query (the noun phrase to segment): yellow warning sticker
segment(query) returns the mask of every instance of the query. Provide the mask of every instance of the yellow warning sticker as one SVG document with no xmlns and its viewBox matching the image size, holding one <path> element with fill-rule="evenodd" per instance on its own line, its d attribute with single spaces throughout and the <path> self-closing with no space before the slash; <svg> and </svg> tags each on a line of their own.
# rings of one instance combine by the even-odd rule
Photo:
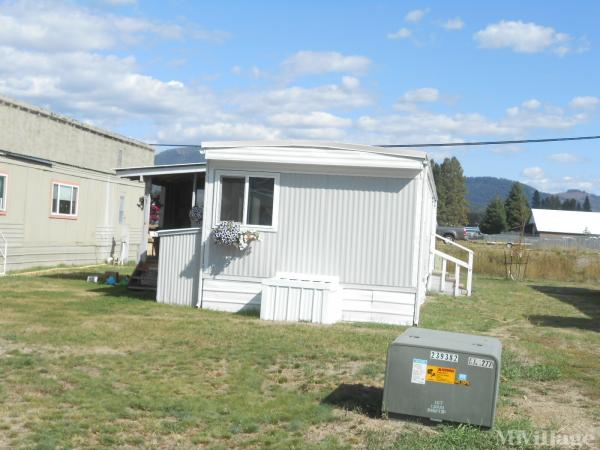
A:
<svg viewBox="0 0 600 450">
<path fill-rule="evenodd" d="M 451 384 L 455 384 L 456 380 L 456 369 L 447 367 L 427 365 L 426 381 L 444 383 Z"/>
</svg>

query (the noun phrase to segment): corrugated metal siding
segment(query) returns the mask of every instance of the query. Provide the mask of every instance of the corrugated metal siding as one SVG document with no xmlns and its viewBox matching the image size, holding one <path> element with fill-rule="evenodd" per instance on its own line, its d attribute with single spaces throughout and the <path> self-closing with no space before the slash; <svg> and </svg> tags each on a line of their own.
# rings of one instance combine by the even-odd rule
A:
<svg viewBox="0 0 600 450">
<path fill-rule="evenodd" d="M 200 274 L 201 248 L 201 237 L 199 229 L 185 233 L 179 232 L 172 235 L 161 235 L 160 244 L 157 289 L 157 302 L 162 303 L 190 306 L 196 306 L 198 301 L 199 283 L 201 279 Z"/>
<path fill-rule="evenodd" d="M 417 196 L 415 180 L 334 175 L 282 173 L 280 177 L 280 196 L 278 230 L 273 233 L 268 232 L 262 233 L 262 241 L 251 245 L 247 251 L 241 254 L 238 250 L 219 247 L 210 240 L 209 271 L 212 275 L 224 275 L 265 278 L 274 276 L 277 271 L 339 276 L 341 283 L 384 286 L 413 287 L 412 274 L 416 264 L 412 259 L 414 240 L 414 216 Z"/>
</svg>

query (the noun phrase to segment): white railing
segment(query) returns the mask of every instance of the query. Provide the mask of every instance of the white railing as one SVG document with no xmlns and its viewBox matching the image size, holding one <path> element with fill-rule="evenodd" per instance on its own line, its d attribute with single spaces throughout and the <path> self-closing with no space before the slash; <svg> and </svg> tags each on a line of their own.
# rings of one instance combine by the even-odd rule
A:
<svg viewBox="0 0 600 450">
<path fill-rule="evenodd" d="M 467 252 L 467 261 L 464 261 L 434 248 L 432 251 L 434 255 L 440 257 L 442 261 L 442 264 L 439 289 L 441 293 L 445 291 L 447 268 L 447 263 L 451 262 L 455 264 L 454 284 L 454 296 L 458 296 L 460 293 L 460 277 L 461 267 L 467 270 L 466 295 L 471 297 L 472 287 L 473 261 L 474 255 L 473 251 L 455 242 L 440 235 L 436 234 L 436 238 L 441 240 L 446 243 L 454 246 L 466 252 Z"/>
<path fill-rule="evenodd" d="M 3 233 L 0 230 L 0 255 L 2 258 L 2 264 L 0 267 L 0 276 L 6 275 L 7 258 L 8 250 L 8 242 Z"/>
</svg>

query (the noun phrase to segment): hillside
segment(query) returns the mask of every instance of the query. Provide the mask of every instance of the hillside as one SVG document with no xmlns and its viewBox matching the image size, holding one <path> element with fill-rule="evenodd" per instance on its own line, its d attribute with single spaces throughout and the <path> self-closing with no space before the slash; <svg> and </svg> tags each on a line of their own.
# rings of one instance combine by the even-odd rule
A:
<svg viewBox="0 0 600 450">
<path fill-rule="evenodd" d="M 466 177 L 467 193 L 467 198 L 472 212 L 483 212 L 488 204 L 497 194 L 503 198 L 507 196 L 511 186 L 514 181 L 508 179 L 492 177 Z M 583 204 L 586 195 L 589 195 L 590 200 L 593 211 L 600 211 L 600 196 L 590 194 L 580 190 L 568 190 L 568 191 L 556 194 L 563 200 L 573 198 Z M 530 201 L 536 188 L 523 184 L 524 192 Z M 541 192 L 543 198 L 552 194 Z"/>
<path fill-rule="evenodd" d="M 200 152 L 200 146 L 196 147 L 177 147 L 161 151 L 155 155 L 155 165 L 182 164 L 204 162 L 204 158 Z"/>
</svg>

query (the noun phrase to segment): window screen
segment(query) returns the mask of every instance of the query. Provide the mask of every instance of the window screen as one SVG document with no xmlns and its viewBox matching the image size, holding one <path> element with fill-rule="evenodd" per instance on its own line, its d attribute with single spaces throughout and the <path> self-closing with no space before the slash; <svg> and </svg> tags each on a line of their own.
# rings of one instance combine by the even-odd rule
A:
<svg viewBox="0 0 600 450">
<path fill-rule="evenodd" d="M 249 184 L 247 218 L 247 224 L 271 226 L 273 219 L 273 209 L 274 187 L 275 182 L 274 178 L 249 177 Z"/>
<path fill-rule="evenodd" d="M 245 178 L 241 177 L 231 177 L 225 176 L 221 178 L 221 200 L 220 221 L 229 221 L 242 222 L 243 216 L 243 209 L 245 185 Z"/>
<path fill-rule="evenodd" d="M 2 211 L 6 209 L 6 178 L 8 178 L 4 175 L 0 175 L 0 211 Z"/>
</svg>

